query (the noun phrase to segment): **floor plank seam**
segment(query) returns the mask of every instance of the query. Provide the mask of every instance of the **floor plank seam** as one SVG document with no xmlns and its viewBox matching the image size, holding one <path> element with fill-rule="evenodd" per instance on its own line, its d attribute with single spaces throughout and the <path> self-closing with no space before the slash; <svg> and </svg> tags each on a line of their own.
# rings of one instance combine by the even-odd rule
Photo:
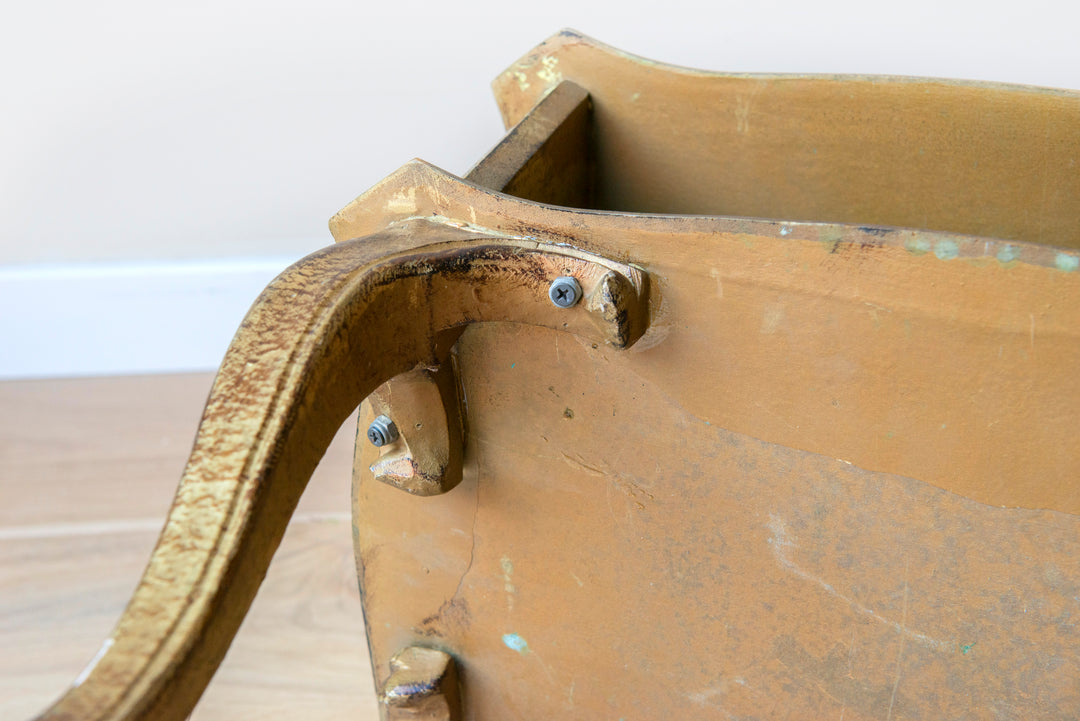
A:
<svg viewBox="0 0 1080 721">
<path fill-rule="evenodd" d="M 90 522 L 57 523 L 0 528 L 0 542 L 11 541 L 64 538 L 131 533 L 160 532 L 164 524 L 164 518 L 139 518 L 137 519 Z M 351 520 L 351 514 L 347 512 L 314 512 L 297 514 L 289 524 L 299 524 L 331 522 L 347 522 Z"/>
</svg>

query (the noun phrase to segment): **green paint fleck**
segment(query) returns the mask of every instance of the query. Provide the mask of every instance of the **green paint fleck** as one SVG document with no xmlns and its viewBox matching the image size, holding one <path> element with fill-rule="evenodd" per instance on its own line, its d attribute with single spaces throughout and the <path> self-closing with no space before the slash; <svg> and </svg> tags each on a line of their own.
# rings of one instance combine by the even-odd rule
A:
<svg viewBox="0 0 1080 721">
<path fill-rule="evenodd" d="M 1076 271 L 1080 266 L 1080 257 L 1063 252 L 1057 254 L 1055 258 L 1055 266 L 1060 270 L 1067 272 Z"/>
<path fill-rule="evenodd" d="M 926 238 L 918 237 L 905 242 L 905 247 L 908 252 L 917 255 L 924 255 L 932 250 L 932 245 Z"/>
<path fill-rule="evenodd" d="M 961 652 L 965 655 L 969 653 L 972 649 L 976 642 L 971 643 L 960 647 Z"/>
<path fill-rule="evenodd" d="M 516 362 L 512 362 L 510 368 L 512 369 L 516 367 Z"/>
<path fill-rule="evenodd" d="M 892 431 L 888 431 L 885 435 L 885 439 L 890 439 L 894 438 L 896 432 Z"/>
<path fill-rule="evenodd" d="M 525 653 L 528 649 L 528 644 L 521 636 L 515 633 L 509 633 L 502 636 L 503 643 L 509 648 L 520 653 Z"/>
<path fill-rule="evenodd" d="M 960 252 L 956 242 L 951 240 L 939 240 L 934 247 L 934 252 L 935 256 L 942 260 L 950 260 L 956 258 Z"/>
<path fill-rule="evenodd" d="M 1006 245 L 1000 249 L 996 255 L 997 260 L 1003 264 L 1012 262 L 1018 258 L 1020 254 L 1020 249 L 1011 245 Z"/>
</svg>

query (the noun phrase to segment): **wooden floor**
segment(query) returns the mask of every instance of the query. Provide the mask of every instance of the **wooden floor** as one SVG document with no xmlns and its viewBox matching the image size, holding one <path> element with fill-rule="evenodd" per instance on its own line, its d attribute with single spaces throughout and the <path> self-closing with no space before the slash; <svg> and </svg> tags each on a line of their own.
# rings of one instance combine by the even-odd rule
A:
<svg viewBox="0 0 1080 721">
<path fill-rule="evenodd" d="M 211 374 L 0 383 L 0 712 L 0 720 L 28 719 L 55 699 L 93 657 L 123 609 L 140 576 L 163 521 L 192 441 L 212 378 Z M 231 649 L 192 718 L 203 721 L 218 719 L 377 719 L 377 713 L 352 554 L 349 509 L 351 450 L 355 418 L 343 426 L 308 488 L 259 593 Z"/>
</svg>

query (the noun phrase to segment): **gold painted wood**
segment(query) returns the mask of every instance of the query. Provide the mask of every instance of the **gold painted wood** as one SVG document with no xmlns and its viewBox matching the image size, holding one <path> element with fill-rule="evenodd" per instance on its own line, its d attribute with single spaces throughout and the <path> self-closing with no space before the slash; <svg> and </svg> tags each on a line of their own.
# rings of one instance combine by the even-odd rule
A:
<svg viewBox="0 0 1080 721">
<path fill-rule="evenodd" d="M 423 496 L 436 495 L 447 492 L 460 483 L 463 429 L 457 380 L 451 363 L 442 363 L 436 369 L 420 368 L 398 375 L 374 391 L 368 398 L 376 416 L 388 416 L 399 431 L 399 439 L 380 447 L 379 456 L 369 469 L 376 479 L 410 493 Z"/>
<path fill-rule="evenodd" d="M 398 175 L 402 187 L 417 188 L 414 213 L 471 214 L 488 227 L 566 238 L 601 254 L 624 252 L 650 271 L 656 300 L 649 332 L 622 356 L 538 331 L 491 326 L 465 331 L 457 350 L 469 413 L 463 481 L 454 491 L 422 505 L 369 480 L 370 451 L 358 445 L 355 508 L 358 558 L 376 678 L 386 678 L 388 656 L 413 643 L 450 649 L 465 669 L 467 714 L 475 718 L 601 717 L 662 718 L 676 709 L 698 716 L 885 718 L 1016 712 L 1023 717 L 1064 718 L 1076 708 L 1080 660 L 1072 623 L 1080 537 L 1075 424 L 1080 398 L 1080 275 L 1056 268 L 1057 249 L 940 234 L 703 218 L 657 218 L 583 213 L 528 204 L 481 191 L 419 164 Z M 365 199 L 374 223 L 385 222 L 379 190 Z M 1004 248 L 1015 248 L 1024 260 L 998 260 Z"/>
<path fill-rule="evenodd" d="M 654 315 L 640 348 L 657 347 L 655 363 L 640 366 L 641 379 L 684 401 L 689 411 L 723 428 L 851 462 L 863 468 L 912 477 L 989 504 L 1080 512 L 1080 486 L 1073 482 L 1080 455 L 1071 424 L 1079 395 L 1080 273 L 1062 269 L 1080 266 L 1078 253 L 1041 245 L 913 230 L 731 218 L 602 213 L 542 206 L 477 188 L 420 161 L 409 164 L 339 213 L 331 223 L 337 238 L 355 237 L 415 214 L 466 219 L 494 231 L 563 241 L 607 257 L 627 257 L 651 271 Z"/>
<path fill-rule="evenodd" d="M 1080 405 L 1080 260 L 1072 246 L 1078 197 L 1072 167 L 1080 118 L 1075 93 L 908 79 L 742 77 L 676 70 L 627 58 L 570 33 L 539 47 L 495 83 L 510 123 L 560 81 L 585 87 L 592 99 L 593 205 L 570 210 L 489 191 L 421 163 L 412 163 L 341 211 L 330 224 L 339 240 L 403 217 L 433 215 L 514 235 L 554 239 L 641 265 L 649 271 L 653 301 L 650 329 L 627 355 L 569 342 L 539 328 L 480 326 L 466 329 L 455 348 L 469 410 L 462 483 L 438 499 L 417 501 L 371 481 L 369 448 L 357 445 L 354 509 L 357 553 L 376 679 L 388 677 L 387 658 L 416 643 L 449 650 L 462 666 L 466 718 L 1071 718 L 1079 711 L 1080 650 L 1074 625 L 1080 540 L 1077 424 Z M 776 220 L 635 212 L 766 214 Z"/>
<path fill-rule="evenodd" d="M 502 141 L 465 176 L 468 181 L 487 188 L 549 204 L 577 207 L 590 207 L 593 201 L 595 165 L 591 139 L 592 124 L 591 99 L 586 91 L 574 83 L 566 81 L 553 86 L 515 126 L 510 128 Z"/>
<path fill-rule="evenodd" d="M 442 651 L 424 647 L 409 647 L 396 654 L 390 661 L 391 674 L 380 692 L 380 702 L 385 721 L 461 721 L 460 683 L 453 657 Z"/>
<path fill-rule="evenodd" d="M 630 344 L 642 331 L 641 307 L 625 305 L 614 327 L 596 323 L 586 302 L 572 309 L 556 309 L 546 297 L 547 286 L 559 273 L 574 272 L 589 296 L 603 292 L 612 272 L 623 272 L 641 284 L 636 270 L 575 251 L 547 248 L 535 242 L 487 236 L 417 220 L 367 238 L 326 249 L 294 265 L 269 286 L 246 317 L 219 372 L 170 516 L 143 579 L 116 629 L 89 670 L 41 719 L 181 719 L 187 716 L 218 664 L 250 603 L 299 496 L 335 430 L 354 407 L 384 381 L 415 366 L 437 364 L 448 350 L 438 334 L 475 321 L 515 321 L 546 324 L 604 342 Z M 408 306 L 424 311 L 406 316 L 397 311 Z"/>
<path fill-rule="evenodd" d="M 589 92 L 594 110 L 595 200 L 587 208 L 635 212 L 720 215 L 917 228 L 1080 248 L 1080 173 L 1078 169 L 1080 100 L 1078 91 L 936 79 L 825 75 L 731 74 L 698 71 L 642 59 L 568 30 L 547 40 L 500 75 L 493 85 L 507 128 L 520 120 L 544 94 L 561 82 L 573 82 Z"/>
</svg>

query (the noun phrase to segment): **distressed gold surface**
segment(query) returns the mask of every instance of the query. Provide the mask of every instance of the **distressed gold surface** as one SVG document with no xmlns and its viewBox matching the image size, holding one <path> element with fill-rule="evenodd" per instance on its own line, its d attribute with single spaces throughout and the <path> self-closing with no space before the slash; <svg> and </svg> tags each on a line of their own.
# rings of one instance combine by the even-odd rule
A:
<svg viewBox="0 0 1080 721">
<path fill-rule="evenodd" d="M 552 87 L 485 157 L 465 176 L 468 181 L 487 188 L 549 204 L 577 207 L 589 207 L 593 201 L 595 161 L 593 156 L 591 100 L 586 90 L 570 82 L 564 82 Z"/>
<path fill-rule="evenodd" d="M 507 128 L 522 118 L 543 94 L 562 82 L 572 82 L 590 93 L 593 109 L 596 192 L 590 208 L 639 212 L 723 215 L 908 227 L 1080 248 L 1080 133 L 1080 92 L 923 78 L 710 73 L 671 66 L 625 54 L 572 31 L 565 31 L 547 40 L 500 75 L 493 85 Z"/>
<path fill-rule="evenodd" d="M 376 676 L 385 678 L 387 652 L 417 642 L 453 652 L 462 667 L 467 718 L 800 718 L 1071 718 L 1079 707 L 1080 649 L 1076 625 L 1080 587 L 1080 518 L 1060 512 L 994 508 L 908 478 L 863 470 L 845 461 L 768 442 L 712 425 L 647 377 L 657 353 L 620 354 L 535 328 L 471 327 L 461 338 L 459 355 L 470 418 L 463 483 L 448 495 L 427 499 L 406 497 L 358 472 L 355 507 L 362 586 Z M 369 452 L 361 445 L 356 468 L 364 468 Z"/>
<path fill-rule="evenodd" d="M 459 680 L 454 659 L 447 653 L 427 647 L 415 646 L 403 649 L 390 660 L 391 673 L 382 688 L 380 695 L 382 718 L 388 721 L 460 721 L 461 715 Z"/>
<path fill-rule="evenodd" d="M 268 286 L 245 318 L 219 371 L 170 515 L 139 587 L 96 663 L 41 719 L 182 719 L 187 716 L 222 658 L 259 585 L 303 487 L 337 428 L 358 402 L 391 377 L 417 366 L 438 362 L 440 332 L 478 321 L 511 321 L 546 324 L 604 342 L 586 308 L 557 309 L 547 300 L 547 287 L 560 270 L 571 269 L 588 289 L 618 264 L 575 251 L 557 251 L 532 243 L 481 235 L 418 220 L 365 239 L 324 249 L 293 265 Z M 420 302 L 424 313 L 403 314 L 397 310 Z"/>
<path fill-rule="evenodd" d="M 1080 261 L 1074 250 L 1080 190 L 1073 166 L 1079 116 L 1076 93 L 922 80 L 719 76 L 633 61 L 569 33 L 548 42 L 495 82 L 509 126 L 549 89 L 570 80 L 590 91 L 595 203 L 580 211 L 556 208 L 486 191 L 419 162 L 407 166 L 334 216 L 331 230 L 341 240 L 409 214 L 438 216 L 515 235 L 545 239 L 632 261 L 649 273 L 652 316 L 647 334 L 625 355 L 529 327 L 488 326 L 468 328 L 456 347 L 468 412 L 463 481 L 453 492 L 430 500 L 397 495 L 366 477 L 367 450 L 358 447 L 354 505 L 358 559 L 376 678 L 395 649 L 419 643 L 446 649 L 461 663 L 466 718 L 843 718 L 1071 718 L 1080 712 L 1080 655 L 1075 626 L 1080 574 L 1080 444 L 1074 442 L 1080 399 Z M 765 215 L 778 220 L 643 214 L 629 211 Z"/>
<path fill-rule="evenodd" d="M 639 371 L 642 377 L 712 424 L 773 443 L 846 460 L 862 468 L 911 477 L 988 504 L 1080 512 L 1080 444 L 1075 442 L 1080 376 L 1080 272 L 1067 270 L 1080 262 L 1078 253 L 1047 246 L 925 231 L 729 218 L 601 213 L 543 206 L 479 189 L 426 164 L 415 161 L 342 210 L 331 222 L 337 239 L 373 232 L 405 214 L 397 199 L 409 197 L 408 214 L 455 218 L 516 236 L 541 238 L 632 261 L 649 272 L 651 327 L 633 351 L 654 359 Z"/>
<path fill-rule="evenodd" d="M 377 458 L 369 468 L 377 480 L 409 492 L 424 496 L 445 493 L 460 483 L 462 455 L 462 423 L 456 378 L 451 363 L 443 362 L 436 368 L 420 368 L 397 376 L 374 391 L 368 399 L 376 415 L 386 415 L 395 423 L 400 435 L 396 441 L 381 447 Z"/>
</svg>

